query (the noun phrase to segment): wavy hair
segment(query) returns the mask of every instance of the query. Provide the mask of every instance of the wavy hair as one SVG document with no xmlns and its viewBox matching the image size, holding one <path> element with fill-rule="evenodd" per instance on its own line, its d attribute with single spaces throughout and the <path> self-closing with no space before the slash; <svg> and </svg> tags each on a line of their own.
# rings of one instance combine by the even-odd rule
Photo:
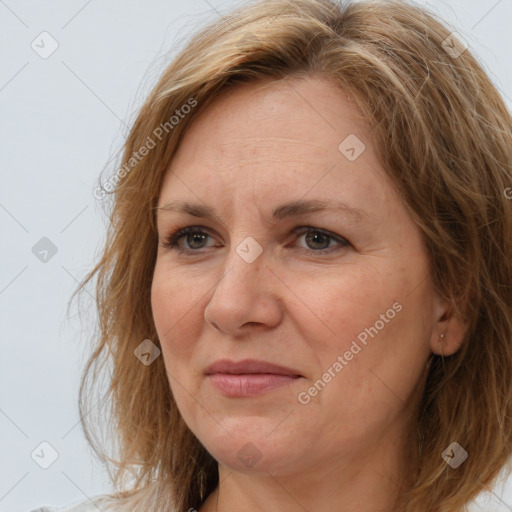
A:
<svg viewBox="0 0 512 512">
<path fill-rule="evenodd" d="M 250 80 L 319 76 L 332 80 L 355 99 L 373 129 L 379 160 L 422 233 L 428 251 L 433 285 L 468 326 L 462 348 L 449 357 L 432 354 L 426 383 L 411 439 L 421 445 L 406 462 L 410 481 L 397 498 L 395 512 L 458 512 L 495 482 L 499 472 L 507 466 L 512 451 L 512 117 L 484 69 L 469 50 L 455 44 L 451 31 L 433 12 L 404 1 L 259 0 L 243 6 L 198 31 L 170 63 L 140 109 L 124 145 L 115 187 L 101 189 L 109 201 L 110 224 L 100 258 L 71 299 L 96 276 L 97 322 L 93 349 L 82 374 L 79 401 L 83 430 L 96 455 L 105 463 L 116 492 L 109 496 L 120 510 L 182 511 L 199 508 L 218 483 L 217 464 L 185 424 L 173 398 L 162 356 L 146 367 L 133 354 L 145 338 L 160 346 L 151 311 L 150 294 L 158 241 L 154 213 L 165 173 L 189 124 L 226 88 Z M 455 439 L 470 455 L 456 470 L 449 467 L 440 455 Z M 110 368 L 100 408 L 92 399 L 103 369 Z M 110 446 L 99 438 L 100 427 L 105 427 Z"/>
</svg>

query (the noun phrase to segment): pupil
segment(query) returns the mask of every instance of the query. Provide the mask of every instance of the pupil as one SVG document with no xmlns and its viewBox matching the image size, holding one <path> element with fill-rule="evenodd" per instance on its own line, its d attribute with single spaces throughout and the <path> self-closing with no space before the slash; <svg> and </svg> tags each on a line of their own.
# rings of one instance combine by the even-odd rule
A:
<svg viewBox="0 0 512 512">
<path fill-rule="evenodd" d="M 201 241 L 205 242 L 204 241 L 204 235 L 197 233 L 193 233 L 189 235 L 189 240 L 190 242 L 190 237 L 192 237 L 193 242 L 189 245 L 194 246 L 194 241 L 197 241 L 199 238 L 199 244 Z M 200 240 L 202 238 L 203 240 Z"/>
</svg>

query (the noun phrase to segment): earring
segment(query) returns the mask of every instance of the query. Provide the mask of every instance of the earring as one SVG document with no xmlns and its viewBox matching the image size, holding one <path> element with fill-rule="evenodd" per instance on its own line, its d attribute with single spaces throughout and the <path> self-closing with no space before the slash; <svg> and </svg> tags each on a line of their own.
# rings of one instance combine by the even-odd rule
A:
<svg viewBox="0 0 512 512">
<path fill-rule="evenodd" d="M 441 341 L 442 339 L 443 341 L 445 334 L 445 333 L 444 333 L 440 334 Z"/>
</svg>

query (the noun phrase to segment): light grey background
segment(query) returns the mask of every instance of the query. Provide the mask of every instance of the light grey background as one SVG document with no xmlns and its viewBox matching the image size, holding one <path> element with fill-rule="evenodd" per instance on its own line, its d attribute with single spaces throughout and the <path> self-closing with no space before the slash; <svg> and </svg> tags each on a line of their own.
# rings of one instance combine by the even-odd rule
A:
<svg viewBox="0 0 512 512">
<path fill-rule="evenodd" d="M 23 512 L 42 505 L 62 506 L 111 490 L 106 474 L 93 460 L 80 427 L 77 406 L 78 383 L 87 350 L 77 317 L 66 320 L 67 302 L 76 285 L 92 267 L 103 242 L 107 221 L 93 193 L 99 174 L 122 143 L 135 112 L 163 69 L 185 40 L 198 28 L 226 13 L 240 1 L 200 0 L 178 1 L 86 0 L 36 2 L 32 0 L 0 0 L 0 145 L 2 153 L 0 200 L 0 235 L 2 243 L 0 283 L 1 339 L 0 378 L 0 512 Z M 435 1 L 425 2 L 455 26 L 484 65 L 512 108 L 512 67 L 509 62 L 512 45 L 512 0 Z M 473 510 L 512 511 L 512 479 L 510 479 Z M 47 469 L 41 469 L 31 457 L 32 452 L 45 440 L 58 452 L 58 459 Z M 32 252 L 33 246 L 45 236 L 57 247 L 57 253 L 44 264 Z M 52 42 L 47 36 L 38 36 L 45 30 L 58 44 L 56 51 L 45 60 L 30 46 L 35 39 L 39 52 L 50 50 Z M 38 448 L 39 461 L 49 460 L 49 448 Z"/>
</svg>

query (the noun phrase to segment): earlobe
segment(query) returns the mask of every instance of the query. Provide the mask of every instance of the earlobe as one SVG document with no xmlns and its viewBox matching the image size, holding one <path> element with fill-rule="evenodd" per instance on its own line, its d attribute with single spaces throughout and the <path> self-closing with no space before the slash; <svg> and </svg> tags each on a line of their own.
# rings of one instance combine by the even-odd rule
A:
<svg viewBox="0 0 512 512">
<path fill-rule="evenodd" d="M 439 355 L 448 356 L 455 354 L 461 347 L 468 327 L 457 317 L 454 314 L 452 308 L 447 308 L 443 313 L 436 324 L 431 337 L 430 344 L 432 352 Z"/>
</svg>

